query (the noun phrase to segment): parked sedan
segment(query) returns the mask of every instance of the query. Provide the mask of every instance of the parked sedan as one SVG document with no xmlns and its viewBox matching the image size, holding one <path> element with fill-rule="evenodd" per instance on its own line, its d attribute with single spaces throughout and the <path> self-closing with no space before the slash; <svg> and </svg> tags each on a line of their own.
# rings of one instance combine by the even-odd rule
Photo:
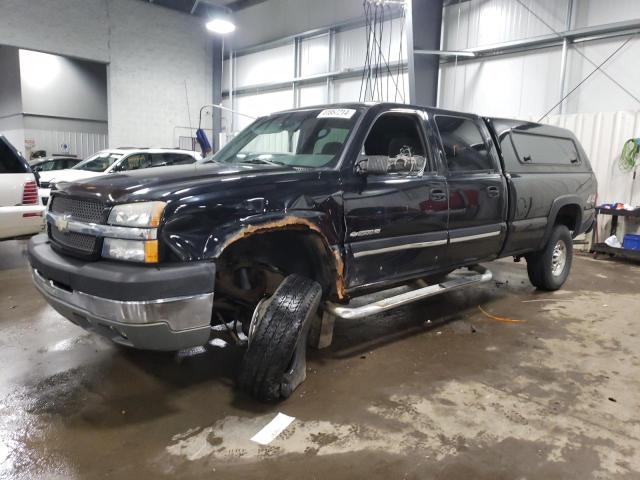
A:
<svg viewBox="0 0 640 480">
<path fill-rule="evenodd" d="M 68 169 L 72 168 L 83 159 L 70 156 L 56 156 L 43 159 L 40 159 L 31 163 L 31 167 L 34 172 L 54 171 Z"/>
<path fill-rule="evenodd" d="M 36 179 L 27 162 L 5 137 L 0 134 L 0 240 L 39 233 L 43 229 L 44 223 L 43 213 L 44 209 L 38 197 Z"/>
<path fill-rule="evenodd" d="M 191 164 L 201 159 L 201 155 L 197 152 L 187 150 L 169 149 L 122 148 L 103 150 L 93 155 L 69 169 L 53 171 L 40 171 L 40 186 L 39 193 L 43 203 L 47 204 L 50 193 L 51 186 L 58 182 L 69 182 L 114 173 L 153 167 Z"/>
</svg>

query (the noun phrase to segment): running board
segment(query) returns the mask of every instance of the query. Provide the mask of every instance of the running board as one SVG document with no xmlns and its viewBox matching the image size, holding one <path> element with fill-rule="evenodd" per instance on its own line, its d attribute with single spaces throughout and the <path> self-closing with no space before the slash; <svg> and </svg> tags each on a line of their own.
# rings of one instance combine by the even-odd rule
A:
<svg viewBox="0 0 640 480">
<path fill-rule="evenodd" d="M 347 305 L 341 305 L 328 302 L 325 306 L 327 312 L 339 318 L 348 319 L 358 319 L 377 314 L 404 305 L 433 296 L 490 281 L 492 277 L 491 271 L 480 265 L 475 265 L 466 267 L 475 274 L 459 278 L 455 278 L 438 284 L 431 285 L 413 290 L 376 301 L 373 303 L 357 307 L 350 307 Z"/>
</svg>

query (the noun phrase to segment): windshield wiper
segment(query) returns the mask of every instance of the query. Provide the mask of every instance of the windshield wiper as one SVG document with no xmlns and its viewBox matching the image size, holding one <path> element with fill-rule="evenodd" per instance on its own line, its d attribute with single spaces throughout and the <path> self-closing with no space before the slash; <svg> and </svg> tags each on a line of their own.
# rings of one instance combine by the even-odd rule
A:
<svg viewBox="0 0 640 480">
<path fill-rule="evenodd" d="M 287 165 L 283 162 L 273 160 L 269 160 L 261 158 L 253 158 L 251 159 L 247 159 L 239 162 L 237 163 L 246 164 L 263 164 L 275 166 L 283 166 Z"/>
</svg>

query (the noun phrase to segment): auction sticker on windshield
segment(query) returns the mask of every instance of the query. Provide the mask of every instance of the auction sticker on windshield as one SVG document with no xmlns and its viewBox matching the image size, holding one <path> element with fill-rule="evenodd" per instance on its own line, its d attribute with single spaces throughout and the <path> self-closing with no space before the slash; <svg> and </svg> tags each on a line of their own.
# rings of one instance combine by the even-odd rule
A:
<svg viewBox="0 0 640 480">
<path fill-rule="evenodd" d="M 317 118 L 336 118 L 349 119 L 356 113 L 356 109 L 347 109 L 339 108 L 337 109 L 326 109 L 318 114 Z"/>
</svg>

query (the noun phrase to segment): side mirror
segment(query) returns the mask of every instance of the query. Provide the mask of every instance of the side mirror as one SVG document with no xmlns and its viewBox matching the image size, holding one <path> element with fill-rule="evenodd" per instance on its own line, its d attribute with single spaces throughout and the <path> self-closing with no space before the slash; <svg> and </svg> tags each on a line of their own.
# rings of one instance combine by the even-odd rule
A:
<svg viewBox="0 0 640 480">
<path fill-rule="evenodd" d="M 410 156 L 398 155 L 397 157 L 379 156 L 375 155 L 364 158 L 357 162 L 356 167 L 356 173 L 363 175 L 375 175 L 398 174 L 404 175 L 415 174 L 421 174 L 426 162 L 426 158 L 419 156 Z"/>
<path fill-rule="evenodd" d="M 371 156 L 360 159 L 356 164 L 356 173 L 366 176 L 367 175 L 384 175 L 388 173 L 389 169 L 389 158 L 385 156 Z"/>
</svg>

